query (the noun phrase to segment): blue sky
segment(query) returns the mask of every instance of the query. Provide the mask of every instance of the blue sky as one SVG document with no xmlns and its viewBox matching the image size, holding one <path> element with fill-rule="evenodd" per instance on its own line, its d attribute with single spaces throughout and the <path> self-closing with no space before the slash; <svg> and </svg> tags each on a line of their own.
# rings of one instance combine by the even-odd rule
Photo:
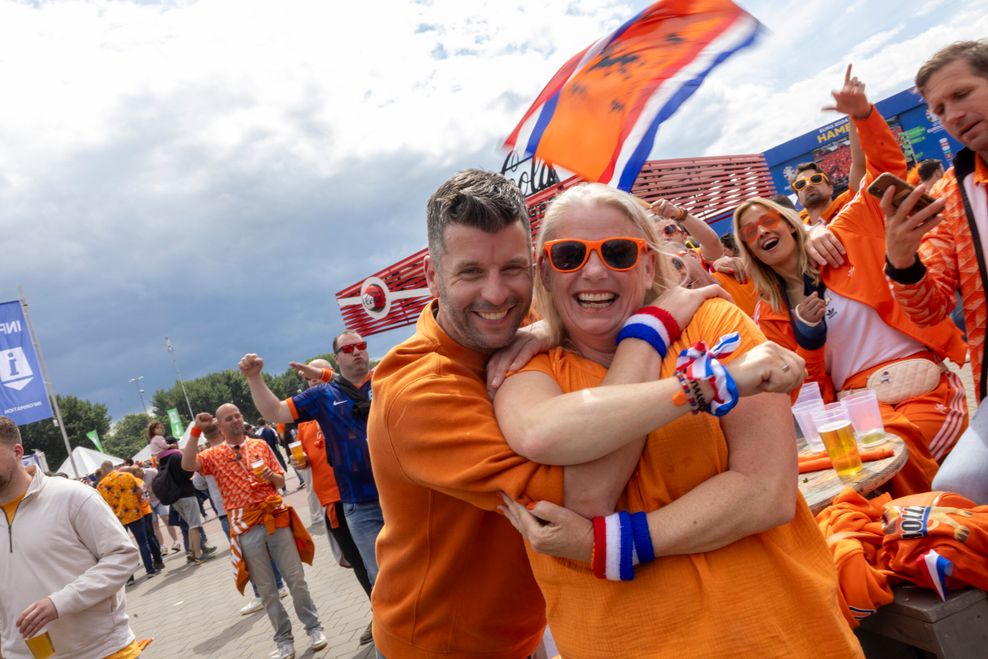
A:
<svg viewBox="0 0 988 659">
<path fill-rule="evenodd" d="M 331 337 L 343 327 L 334 292 L 425 246 L 424 205 L 429 194 L 451 173 L 470 165 L 498 169 L 504 157 L 498 146 L 546 81 L 568 57 L 645 6 L 644 2 L 396 2 L 364 3 L 217 1 L 164 3 L 78 2 L 0 2 L 0 207 L 0 300 L 14 299 L 23 284 L 56 390 L 105 403 L 115 418 L 141 409 L 131 378 L 142 374 L 148 392 L 174 384 L 174 373 L 162 339 L 170 335 L 187 378 L 234 366 L 244 352 L 258 352 L 279 372 L 290 360 L 329 350 Z M 653 158 L 759 152 L 833 119 L 821 111 L 850 61 L 875 100 L 906 88 L 923 57 L 953 40 L 988 35 L 988 2 L 759 2 L 741 3 L 771 29 L 760 44 L 725 64 L 660 132 Z M 409 333 L 404 329 L 371 338 L 372 355 L 379 356 Z"/>
</svg>

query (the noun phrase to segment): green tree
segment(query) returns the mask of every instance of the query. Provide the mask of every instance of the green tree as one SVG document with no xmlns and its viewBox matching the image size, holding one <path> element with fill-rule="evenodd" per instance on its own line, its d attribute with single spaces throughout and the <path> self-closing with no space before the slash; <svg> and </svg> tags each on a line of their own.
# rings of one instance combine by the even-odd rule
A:
<svg viewBox="0 0 988 659">
<path fill-rule="evenodd" d="M 111 454 L 123 458 L 127 458 L 132 456 L 143 448 L 147 443 L 146 429 L 151 419 L 143 413 L 133 413 L 125 416 L 115 424 L 109 436 L 103 440 L 103 447 Z"/>
<path fill-rule="evenodd" d="M 64 396 L 58 395 L 57 399 L 65 426 L 67 436 L 72 447 L 82 446 L 96 450 L 91 441 L 86 437 L 86 433 L 95 429 L 101 438 L 108 436 L 111 422 L 107 406 L 69 395 Z M 68 457 L 60 430 L 55 424 L 53 418 L 25 425 L 20 428 L 23 444 L 27 451 L 40 450 L 44 452 L 50 468 L 55 470 Z"/>
</svg>

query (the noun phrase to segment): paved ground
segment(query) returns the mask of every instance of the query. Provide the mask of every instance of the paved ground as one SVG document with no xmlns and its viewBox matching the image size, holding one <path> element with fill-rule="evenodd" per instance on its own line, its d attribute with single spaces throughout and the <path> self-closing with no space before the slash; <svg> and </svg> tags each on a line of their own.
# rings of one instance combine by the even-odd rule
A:
<svg viewBox="0 0 988 659">
<path fill-rule="evenodd" d="M 142 657 L 168 659 L 194 657 L 253 659 L 267 657 L 274 651 L 273 632 L 264 611 L 241 617 L 237 611 L 248 601 L 237 592 L 230 567 L 228 546 L 218 522 L 207 504 L 211 516 L 205 527 L 209 542 L 218 548 L 215 558 L 198 567 L 187 566 L 183 552 L 165 556 L 166 572 L 151 579 L 137 575 L 137 583 L 127 588 L 127 608 L 137 639 L 154 637 L 154 641 Z M 305 566 L 306 578 L 329 641 L 328 648 L 312 653 L 307 637 L 292 608 L 290 597 L 282 600 L 292 620 L 297 657 L 307 659 L 373 655 L 372 645 L 360 647 L 358 640 L 370 619 L 369 603 L 351 570 L 340 568 L 333 560 L 322 524 L 314 524 L 309 529 L 317 546 L 313 566 Z M 305 490 L 290 494 L 287 498 L 305 520 L 309 519 Z M 287 484 L 290 491 L 298 486 L 298 482 L 291 473 Z M 142 567 L 134 575 L 145 574 Z"/>
</svg>

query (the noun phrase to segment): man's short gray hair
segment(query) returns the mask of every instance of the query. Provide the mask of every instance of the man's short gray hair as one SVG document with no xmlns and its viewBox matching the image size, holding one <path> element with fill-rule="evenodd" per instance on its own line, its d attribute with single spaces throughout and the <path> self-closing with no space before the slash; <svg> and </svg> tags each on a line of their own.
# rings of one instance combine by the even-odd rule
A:
<svg viewBox="0 0 988 659">
<path fill-rule="evenodd" d="M 493 234 L 517 222 L 521 222 L 527 232 L 531 232 L 530 220 L 524 197 L 518 187 L 501 174 L 478 169 L 468 169 L 455 174 L 441 185 L 431 196 L 427 205 L 427 223 L 429 254 L 434 261 L 445 252 L 445 227 L 456 224 L 472 227 Z"/>
</svg>

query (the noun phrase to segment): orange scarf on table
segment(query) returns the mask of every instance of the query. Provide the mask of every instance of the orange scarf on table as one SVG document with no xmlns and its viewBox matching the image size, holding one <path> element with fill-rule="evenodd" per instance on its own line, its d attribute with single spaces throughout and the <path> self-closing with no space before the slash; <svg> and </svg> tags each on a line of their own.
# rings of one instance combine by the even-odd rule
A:
<svg viewBox="0 0 988 659">
<path fill-rule="evenodd" d="M 274 534 L 277 528 L 291 527 L 296 546 L 302 561 L 311 565 L 313 560 L 315 547 L 314 543 L 294 508 L 285 504 L 279 495 L 274 494 L 257 506 L 250 508 L 235 509 L 229 512 L 231 561 L 233 565 L 237 588 L 242 595 L 249 579 L 247 563 L 243 556 L 238 536 L 245 533 L 259 523 L 263 524 L 268 535 Z"/>
</svg>

